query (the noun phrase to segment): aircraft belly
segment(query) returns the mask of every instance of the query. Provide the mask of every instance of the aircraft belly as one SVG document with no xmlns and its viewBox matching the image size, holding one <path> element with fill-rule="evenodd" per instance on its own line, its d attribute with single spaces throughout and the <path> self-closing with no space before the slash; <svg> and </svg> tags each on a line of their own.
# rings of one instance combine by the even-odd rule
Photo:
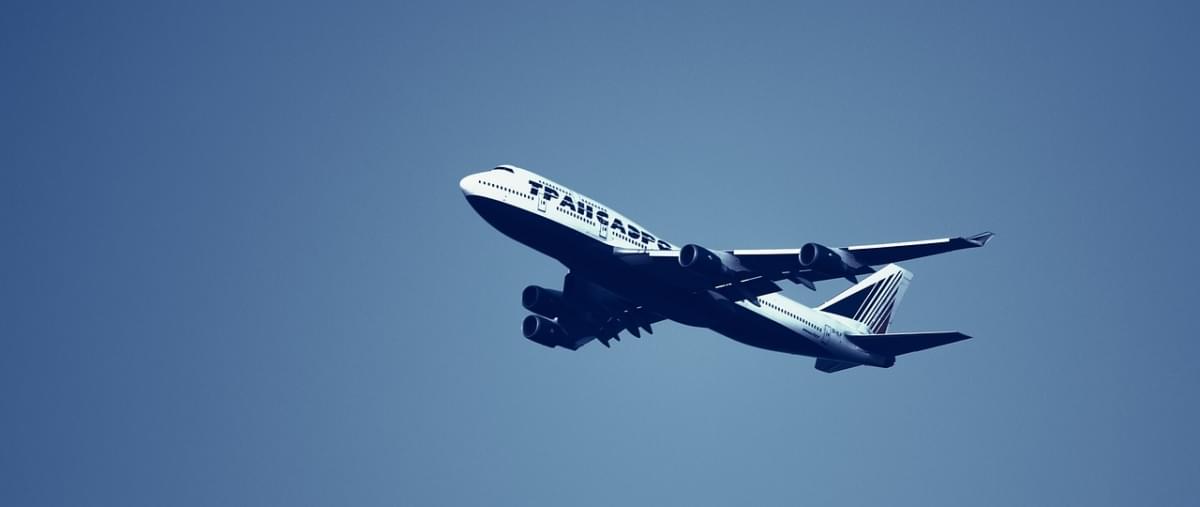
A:
<svg viewBox="0 0 1200 507">
<path fill-rule="evenodd" d="M 610 256 L 612 247 L 565 225 L 540 215 L 484 197 L 469 196 L 468 200 L 472 207 L 491 225 L 505 235 L 542 253 L 558 260 L 569 267 L 576 264 L 594 261 L 603 256 Z"/>
<path fill-rule="evenodd" d="M 733 340 L 750 346 L 780 352 L 815 357 L 828 356 L 828 352 L 818 345 L 794 330 L 748 309 L 738 307 L 734 315 L 723 324 L 711 329 Z"/>
</svg>

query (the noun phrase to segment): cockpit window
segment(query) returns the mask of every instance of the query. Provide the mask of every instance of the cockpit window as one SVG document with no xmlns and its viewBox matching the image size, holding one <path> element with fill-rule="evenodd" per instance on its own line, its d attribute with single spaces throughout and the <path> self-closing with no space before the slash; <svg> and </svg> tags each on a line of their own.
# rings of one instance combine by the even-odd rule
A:
<svg viewBox="0 0 1200 507">
<path fill-rule="evenodd" d="M 499 166 L 492 169 L 495 170 L 501 170 L 506 171 L 510 173 L 514 173 L 515 174 L 514 172 L 511 168 L 503 166 Z"/>
</svg>

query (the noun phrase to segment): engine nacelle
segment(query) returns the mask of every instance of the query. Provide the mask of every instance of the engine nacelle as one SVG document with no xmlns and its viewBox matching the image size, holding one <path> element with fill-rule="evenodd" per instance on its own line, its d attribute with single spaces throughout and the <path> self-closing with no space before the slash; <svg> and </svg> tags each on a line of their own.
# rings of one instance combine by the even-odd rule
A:
<svg viewBox="0 0 1200 507">
<path fill-rule="evenodd" d="M 693 272 L 712 278 L 724 278 L 732 276 L 733 272 L 716 253 L 694 244 L 687 244 L 680 250 L 678 261 L 680 266 Z"/>
<path fill-rule="evenodd" d="M 844 276 L 852 270 L 835 251 L 829 248 L 816 243 L 807 243 L 801 247 L 799 254 L 799 265 L 804 268 L 830 275 L 839 276 Z"/>
<path fill-rule="evenodd" d="M 536 315 L 529 315 L 522 321 L 522 333 L 525 338 L 545 346 L 552 348 L 564 342 L 567 338 L 567 333 L 561 326 L 552 320 Z"/>
<path fill-rule="evenodd" d="M 536 314 L 551 318 L 556 318 L 562 315 L 565 311 L 566 306 L 562 291 L 548 289 L 534 285 L 529 285 L 522 292 L 522 306 L 526 309 Z"/>
</svg>

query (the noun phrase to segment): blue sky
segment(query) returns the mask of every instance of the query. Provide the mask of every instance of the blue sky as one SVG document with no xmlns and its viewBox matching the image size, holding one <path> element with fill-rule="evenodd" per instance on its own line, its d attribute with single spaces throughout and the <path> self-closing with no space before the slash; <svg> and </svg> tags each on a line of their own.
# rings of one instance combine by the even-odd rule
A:
<svg viewBox="0 0 1200 507">
<path fill-rule="evenodd" d="M 901 505 L 1190 504 L 1198 491 L 1197 345 L 1192 327 L 1195 186 L 1200 148 L 1197 10 L 1188 3 L 926 4 L 541 3 L 231 4 L 11 5 L 0 19 L 0 168 L 2 249 L 0 341 L 0 503 L 7 505 L 332 505 L 897 504 Z M 456 186 L 460 176 L 501 163 L 519 164 L 599 199 L 671 241 L 720 248 L 795 247 L 809 241 L 843 245 L 996 231 L 988 248 L 905 263 L 917 275 L 894 319 L 894 330 L 959 329 L 977 339 L 904 358 L 895 367 L 820 374 L 808 359 L 751 349 L 704 330 L 663 324 L 654 336 L 571 352 L 546 349 L 521 338 L 519 292 L 526 284 L 557 285 L 565 269 L 493 231 L 469 209 Z M 790 296 L 813 305 L 843 288 L 834 281 L 815 293 L 789 287 Z"/>
</svg>

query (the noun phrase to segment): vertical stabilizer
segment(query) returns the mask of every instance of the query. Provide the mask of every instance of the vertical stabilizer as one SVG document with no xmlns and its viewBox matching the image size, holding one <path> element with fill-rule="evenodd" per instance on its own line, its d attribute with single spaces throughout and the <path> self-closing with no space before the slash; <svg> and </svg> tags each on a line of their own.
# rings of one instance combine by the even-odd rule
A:
<svg viewBox="0 0 1200 507">
<path fill-rule="evenodd" d="M 818 310 L 843 316 L 866 324 L 871 333 L 880 334 L 885 333 L 891 321 L 894 310 L 903 296 L 913 276 L 911 272 L 895 264 L 889 264 L 870 276 L 839 294 L 817 308 Z"/>
</svg>

